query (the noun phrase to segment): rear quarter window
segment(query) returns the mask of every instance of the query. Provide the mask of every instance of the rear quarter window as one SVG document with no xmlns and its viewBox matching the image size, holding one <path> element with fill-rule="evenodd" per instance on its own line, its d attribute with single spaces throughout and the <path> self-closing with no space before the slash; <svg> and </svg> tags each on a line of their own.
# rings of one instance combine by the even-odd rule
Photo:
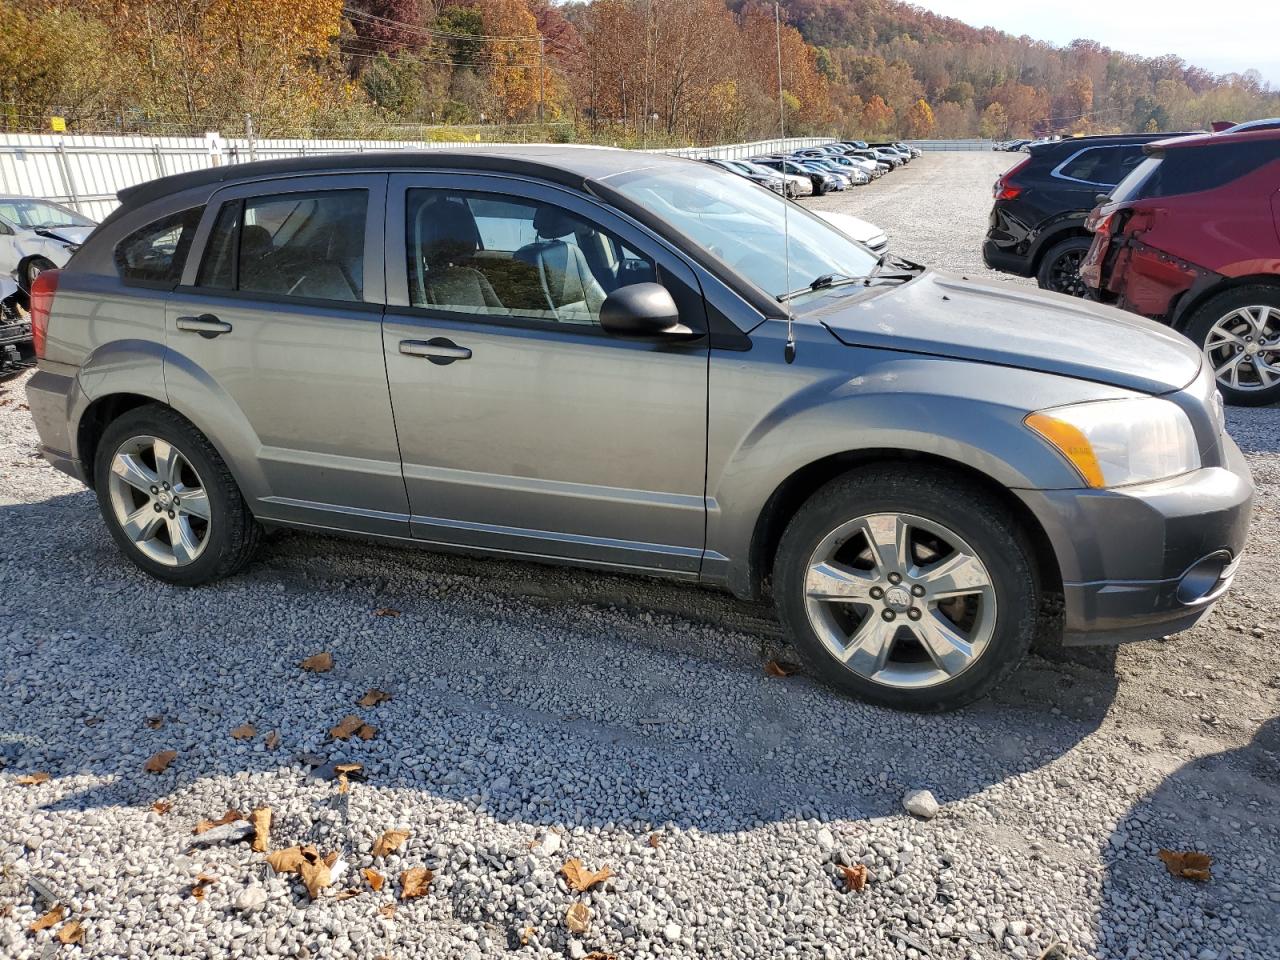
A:
<svg viewBox="0 0 1280 960">
<path fill-rule="evenodd" d="M 1125 199 L 1146 199 L 1201 192 L 1221 187 L 1251 173 L 1269 162 L 1280 160 L 1280 141 L 1264 141 L 1251 143 L 1219 144 L 1206 146 L 1169 149 L 1150 170 L 1135 194 Z"/>
<path fill-rule="evenodd" d="M 117 270 L 124 283 L 146 286 L 173 287 L 179 282 L 192 240 L 204 208 L 200 205 L 152 222 L 134 231 L 117 244 L 114 255 Z"/>
</svg>

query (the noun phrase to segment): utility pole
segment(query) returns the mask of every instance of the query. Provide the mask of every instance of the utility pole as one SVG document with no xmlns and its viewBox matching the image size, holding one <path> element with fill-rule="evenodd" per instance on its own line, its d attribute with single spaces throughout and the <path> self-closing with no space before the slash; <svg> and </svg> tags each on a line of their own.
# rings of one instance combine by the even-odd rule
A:
<svg viewBox="0 0 1280 960">
<path fill-rule="evenodd" d="M 775 37 L 777 60 L 778 92 L 780 124 L 780 138 L 786 139 L 785 114 L 785 106 L 783 94 L 783 83 L 782 60 L 780 33 L 780 12 L 779 3 L 775 0 Z"/>
<path fill-rule="evenodd" d="M 256 160 L 256 149 L 253 122 L 251 113 L 245 112 L 244 118 L 245 137 L 247 141 L 249 159 L 252 161 Z"/>
<path fill-rule="evenodd" d="M 539 84 L 539 93 L 538 116 L 539 123 L 545 123 L 545 118 L 544 114 L 545 108 L 545 71 L 544 67 L 545 53 L 545 37 L 540 34 L 538 39 L 539 45 L 539 64 L 538 68 Z"/>
</svg>

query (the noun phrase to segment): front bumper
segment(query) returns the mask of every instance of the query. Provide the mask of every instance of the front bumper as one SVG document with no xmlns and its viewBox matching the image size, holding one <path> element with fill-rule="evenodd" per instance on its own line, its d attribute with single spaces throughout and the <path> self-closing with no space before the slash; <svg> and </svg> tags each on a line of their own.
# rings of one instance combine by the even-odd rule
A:
<svg viewBox="0 0 1280 960">
<path fill-rule="evenodd" d="M 1041 522 L 1057 555 L 1064 586 L 1064 644 L 1114 643 L 1160 637 L 1187 629 L 1204 616 L 1231 585 L 1248 533 L 1254 490 L 1248 467 L 1233 440 L 1223 436 L 1223 466 L 1207 467 L 1170 480 L 1111 490 L 1016 491 Z"/>
</svg>

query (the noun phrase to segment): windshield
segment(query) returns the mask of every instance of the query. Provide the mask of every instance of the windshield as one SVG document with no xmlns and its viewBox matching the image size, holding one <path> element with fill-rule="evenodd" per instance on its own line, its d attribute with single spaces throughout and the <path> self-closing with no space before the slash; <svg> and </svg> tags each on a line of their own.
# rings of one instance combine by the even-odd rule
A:
<svg viewBox="0 0 1280 960">
<path fill-rule="evenodd" d="M 608 185 L 633 202 L 661 217 L 673 228 L 700 245 L 771 296 L 778 297 L 827 275 L 863 277 L 876 267 L 875 255 L 802 207 L 748 181 L 705 166 L 693 165 L 683 168 L 665 165 L 609 178 Z M 784 210 L 789 234 L 789 276 L 784 255 Z"/>
<path fill-rule="evenodd" d="M 77 226 L 95 226 L 94 222 L 57 203 L 43 200 L 20 198 L 0 198 L 0 218 L 18 226 L 29 229 Z"/>
</svg>

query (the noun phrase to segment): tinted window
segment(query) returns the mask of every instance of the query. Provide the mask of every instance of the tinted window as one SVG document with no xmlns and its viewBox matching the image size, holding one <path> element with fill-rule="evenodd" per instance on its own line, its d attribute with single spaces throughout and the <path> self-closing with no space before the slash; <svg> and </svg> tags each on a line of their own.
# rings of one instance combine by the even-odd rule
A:
<svg viewBox="0 0 1280 960">
<path fill-rule="evenodd" d="M 130 283 L 169 285 L 176 284 L 180 278 L 195 230 L 203 211 L 203 207 L 196 207 L 153 222 L 132 233 L 119 243 L 115 250 L 115 262 L 121 278 Z"/>
<path fill-rule="evenodd" d="M 1253 143 L 1217 144 L 1204 147 L 1178 148 L 1168 150 L 1156 165 L 1152 166 L 1134 198 L 1150 198 L 1198 192 L 1218 188 L 1250 173 L 1267 163 L 1280 159 L 1280 141 L 1262 141 Z"/>
<path fill-rule="evenodd" d="M 409 295 L 411 305 L 491 316 L 517 316 L 562 323 L 596 324 L 604 297 L 620 286 L 657 279 L 654 263 L 596 225 L 556 205 L 522 198 L 442 190 L 416 189 L 407 194 L 406 240 Z"/>
<path fill-rule="evenodd" d="M 345 190 L 325 192 L 282 194 L 228 202 L 219 210 L 197 281 L 201 286 L 302 298 L 354 301 L 362 299 L 367 190 Z"/>
</svg>

